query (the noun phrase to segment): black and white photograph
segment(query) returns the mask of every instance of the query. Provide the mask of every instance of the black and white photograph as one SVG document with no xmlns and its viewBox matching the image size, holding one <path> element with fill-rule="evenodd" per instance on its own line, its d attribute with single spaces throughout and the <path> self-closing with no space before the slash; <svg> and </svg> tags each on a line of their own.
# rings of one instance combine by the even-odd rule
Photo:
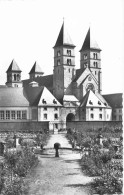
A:
<svg viewBox="0 0 124 195">
<path fill-rule="evenodd" d="M 124 80 L 124 0 L 16 0 L 0 0 L 0 195 L 123 195 L 123 102 Z"/>
</svg>

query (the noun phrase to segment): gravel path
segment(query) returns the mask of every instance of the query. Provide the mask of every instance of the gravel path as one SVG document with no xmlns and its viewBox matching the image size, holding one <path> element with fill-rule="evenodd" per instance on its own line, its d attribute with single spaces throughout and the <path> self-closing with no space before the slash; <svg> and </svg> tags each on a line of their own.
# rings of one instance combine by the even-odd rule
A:
<svg viewBox="0 0 124 195">
<path fill-rule="evenodd" d="M 35 168 L 27 179 L 27 181 L 29 185 L 28 195 L 88 195 L 88 187 L 86 184 L 91 181 L 91 178 L 84 176 L 79 165 L 80 154 L 71 150 L 59 150 L 60 157 L 59 158 L 55 158 L 55 153 L 54 149 L 48 149 L 50 150 L 45 150 L 44 154 L 38 156 L 39 160 L 39 165 Z M 69 144 L 67 139 L 66 139 L 64 134 L 55 134 L 57 135 L 52 135 L 46 147 L 46 148 L 50 148 L 53 147 L 53 146 L 56 141 L 61 143 L 62 148 L 63 147 L 71 147 Z"/>
</svg>

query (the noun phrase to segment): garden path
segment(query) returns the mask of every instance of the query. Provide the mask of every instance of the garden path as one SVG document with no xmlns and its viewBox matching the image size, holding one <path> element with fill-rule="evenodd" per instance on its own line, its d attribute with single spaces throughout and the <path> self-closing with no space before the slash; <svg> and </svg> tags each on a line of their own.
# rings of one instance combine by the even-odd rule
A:
<svg viewBox="0 0 124 195">
<path fill-rule="evenodd" d="M 28 177 L 27 180 L 29 186 L 28 195 L 87 195 L 90 193 L 88 192 L 89 188 L 87 184 L 91 181 L 91 178 L 83 175 L 81 168 L 79 164 L 79 161 L 81 157 L 79 153 L 76 151 L 62 149 L 58 151 L 60 156 L 59 158 L 55 158 L 55 153 L 54 149 L 47 149 L 48 148 L 53 148 L 54 142 L 58 142 L 62 145 L 60 146 L 66 148 L 71 148 L 71 146 L 65 136 L 65 134 L 55 134 L 50 136 L 50 138 L 47 145 L 45 146 L 46 150 L 44 152 L 42 155 L 38 155 L 39 160 L 39 164 L 38 165 L 31 173 Z"/>
</svg>

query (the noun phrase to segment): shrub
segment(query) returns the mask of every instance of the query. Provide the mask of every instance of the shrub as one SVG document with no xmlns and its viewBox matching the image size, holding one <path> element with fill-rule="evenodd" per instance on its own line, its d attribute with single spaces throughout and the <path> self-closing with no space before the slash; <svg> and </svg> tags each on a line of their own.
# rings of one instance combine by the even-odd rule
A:
<svg viewBox="0 0 124 195">
<path fill-rule="evenodd" d="M 106 194 L 122 193 L 122 190 L 123 184 L 121 179 L 119 179 L 111 174 L 110 172 L 109 174 L 107 173 L 103 175 L 102 174 L 100 178 L 97 178 L 93 180 L 95 181 L 91 184 L 92 188 L 96 191 L 95 192 L 101 195 Z"/>
<path fill-rule="evenodd" d="M 17 176 L 18 177 L 14 177 L 11 183 L 9 178 L 6 179 L 4 186 L 5 185 L 4 189 L 2 191 L 2 195 L 21 195 L 25 193 L 26 192 L 26 188 L 25 188 L 23 180 L 21 179 Z"/>
<path fill-rule="evenodd" d="M 2 180 L 0 180 L 1 190 L 2 195 L 20 195 L 24 194 L 23 191 L 25 190 L 24 186 L 23 177 L 25 177 L 27 173 L 31 168 L 34 164 L 38 162 L 38 158 L 36 157 L 34 153 L 32 153 L 29 147 L 22 147 L 22 149 L 21 151 L 17 151 L 11 152 L 6 151 L 5 156 L 4 154 L 5 159 L 3 171 L 5 173 L 3 177 L 3 183 L 1 182 Z"/>
</svg>

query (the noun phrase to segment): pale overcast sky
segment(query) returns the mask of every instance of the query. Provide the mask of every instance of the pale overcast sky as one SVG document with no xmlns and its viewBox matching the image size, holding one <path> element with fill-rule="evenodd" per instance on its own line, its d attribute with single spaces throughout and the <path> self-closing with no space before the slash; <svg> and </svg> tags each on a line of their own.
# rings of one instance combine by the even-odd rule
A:
<svg viewBox="0 0 124 195">
<path fill-rule="evenodd" d="M 62 25 L 64 16 L 67 28 L 73 42 L 76 46 L 75 50 L 76 58 L 76 68 L 80 68 L 80 55 L 79 50 L 80 50 L 89 27 L 91 26 L 98 44 L 102 50 L 101 54 L 102 78 L 103 94 L 122 92 L 123 89 L 124 65 L 124 5 L 123 0 L 43 0 L 0 0 L 0 84 L 4 84 L 6 81 L 6 71 L 12 60 L 15 59 L 15 60 L 22 71 L 22 79 L 30 78 L 28 74 L 36 60 L 46 74 L 53 74 L 54 56 L 53 47 L 55 43 Z"/>
</svg>

